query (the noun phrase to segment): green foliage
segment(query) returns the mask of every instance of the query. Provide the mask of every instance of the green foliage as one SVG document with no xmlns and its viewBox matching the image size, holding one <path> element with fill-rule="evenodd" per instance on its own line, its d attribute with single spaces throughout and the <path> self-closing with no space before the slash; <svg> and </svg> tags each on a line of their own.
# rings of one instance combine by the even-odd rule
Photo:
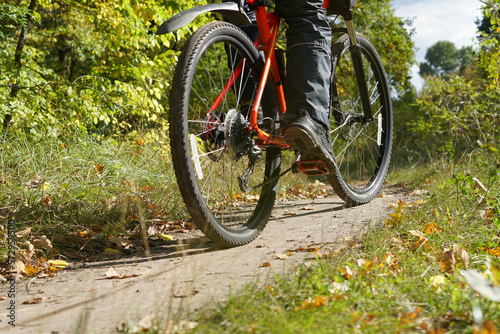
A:
<svg viewBox="0 0 500 334">
<path fill-rule="evenodd" d="M 448 78 L 431 77 L 427 79 L 425 88 L 420 97 L 417 108 L 419 117 L 411 124 L 411 129 L 419 138 L 417 142 L 424 146 L 419 149 L 424 149 L 432 157 L 439 156 L 444 153 L 451 157 L 456 155 L 460 157 L 463 153 L 468 152 L 480 147 L 496 150 L 495 146 L 498 141 L 499 122 L 497 114 L 499 107 L 496 102 L 494 94 L 479 91 L 476 87 L 461 77 L 456 76 Z"/>
<path fill-rule="evenodd" d="M 395 127 L 396 138 L 404 138 L 404 140 L 396 140 L 396 153 L 392 156 L 414 163 L 418 161 L 422 162 L 445 156 L 451 158 L 459 158 L 464 154 L 477 149 L 498 152 L 499 142 L 499 117 L 500 83 L 499 79 L 500 47 L 497 37 L 499 21 L 497 13 L 500 0 L 486 1 L 483 7 L 483 15 L 491 20 L 493 31 L 489 34 L 484 34 L 475 58 L 471 52 L 471 46 L 457 50 L 451 42 L 438 42 L 427 51 L 427 63 L 421 64 L 421 71 L 428 74 L 423 90 L 420 94 L 411 96 L 407 103 L 395 102 L 395 109 L 401 108 L 402 112 L 396 115 L 396 124 L 402 124 Z M 457 66 L 462 66 L 461 70 L 456 72 Z"/>
<path fill-rule="evenodd" d="M 410 68 L 415 63 L 414 52 L 414 44 L 412 37 L 414 31 L 411 20 L 405 20 L 396 16 L 391 6 L 390 0 L 379 0 L 375 1 L 358 1 L 354 10 L 355 23 L 357 31 L 366 36 L 374 45 L 381 57 L 391 85 L 401 97 L 404 93 L 411 89 L 410 76 Z"/>
<path fill-rule="evenodd" d="M 141 127 L 162 127 L 168 93 L 179 45 L 171 42 L 167 36 L 154 36 L 155 27 L 164 19 L 181 10 L 180 3 L 173 1 L 142 1 L 124 0 L 118 1 L 98 0 L 77 2 L 69 0 L 38 1 L 34 14 L 39 18 L 30 30 L 26 43 L 22 51 L 21 64 L 14 63 L 14 55 L 21 27 L 26 26 L 28 1 L 20 1 L 18 5 L 6 6 L 0 17 L 0 63 L 2 74 L 0 78 L 0 122 L 12 114 L 11 130 L 54 136 L 59 136 L 74 132 L 103 131 L 117 134 Z M 181 6 L 192 6 L 197 1 L 185 1 Z M 183 38 L 185 30 L 177 33 L 178 40 Z"/>
<path fill-rule="evenodd" d="M 470 65 L 473 61 L 473 50 L 471 46 L 465 46 L 458 50 L 453 43 L 448 41 L 439 41 L 427 49 L 425 57 L 426 61 L 420 64 L 420 75 L 435 75 L 450 74 L 452 73 L 461 67 Z"/>
<path fill-rule="evenodd" d="M 481 53 L 479 59 L 479 64 L 482 70 L 484 71 L 487 83 L 485 85 L 488 90 L 500 92 L 500 41 L 498 38 L 500 31 L 500 0 L 493 0 L 489 1 L 486 1 L 482 9 L 484 19 L 489 19 L 491 27 L 490 32 L 483 32 L 481 40 Z"/>
</svg>

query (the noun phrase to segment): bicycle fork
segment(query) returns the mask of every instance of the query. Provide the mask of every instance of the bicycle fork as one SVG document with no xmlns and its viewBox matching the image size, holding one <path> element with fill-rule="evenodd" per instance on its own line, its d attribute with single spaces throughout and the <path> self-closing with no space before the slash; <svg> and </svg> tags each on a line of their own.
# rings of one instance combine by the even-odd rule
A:
<svg viewBox="0 0 500 334">
<path fill-rule="evenodd" d="M 357 83 L 361 99 L 364 115 L 363 120 L 358 120 L 365 124 L 373 120 L 373 116 L 371 108 L 371 103 L 367 86 L 365 73 L 362 60 L 361 47 L 358 42 L 352 19 L 346 21 L 347 31 L 351 42 L 350 51 L 352 59 Z"/>
</svg>

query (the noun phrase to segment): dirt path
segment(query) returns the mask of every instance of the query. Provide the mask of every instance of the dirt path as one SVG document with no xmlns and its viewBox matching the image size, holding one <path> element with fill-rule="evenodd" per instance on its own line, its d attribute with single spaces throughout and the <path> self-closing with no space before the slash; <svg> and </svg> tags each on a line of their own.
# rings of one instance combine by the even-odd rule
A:
<svg viewBox="0 0 500 334">
<path fill-rule="evenodd" d="M 25 333 L 73 333 L 80 327 L 80 332 L 113 333 L 122 322 L 134 323 L 143 316 L 153 311 L 158 315 L 167 314 L 169 310 L 192 309 L 203 307 L 209 302 L 223 300 L 231 291 L 235 292 L 246 284 L 256 282 L 264 284 L 272 279 L 275 274 L 284 272 L 312 254 L 305 252 L 297 252 L 285 260 L 279 259 L 276 255 L 312 245 L 324 246 L 321 251 L 333 248 L 336 242 L 353 234 L 391 212 L 390 206 L 403 196 L 403 191 L 393 188 L 385 189 L 384 195 L 363 206 L 344 209 L 339 198 L 334 197 L 316 200 L 312 203 L 308 200 L 279 202 L 273 212 L 272 218 L 261 236 L 250 244 L 238 248 L 219 250 L 201 236 L 189 239 L 189 244 L 181 245 L 175 244 L 152 248 L 152 258 L 137 257 L 87 264 L 78 264 L 72 268 L 61 272 L 53 279 L 38 279 L 31 282 L 23 281 L 17 285 L 18 292 L 15 329 L 7 325 L 6 309 L 10 300 L 0 301 L 0 332 Z M 129 275 L 140 274 L 140 276 L 122 279 L 101 279 L 111 265 L 118 273 Z M 20 303 L 38 297 L 43 299 L 40 304 L 26 305 Z M 313 204 L 315 210 L 302 210 L 308 204 Z M 7 286 L 2 286 L 1 295 L 6 295 Z M 297 215 L 285 215 L 285 210 Z M 261 266 L 268 261 L 269 266 Z"/>
</svg>

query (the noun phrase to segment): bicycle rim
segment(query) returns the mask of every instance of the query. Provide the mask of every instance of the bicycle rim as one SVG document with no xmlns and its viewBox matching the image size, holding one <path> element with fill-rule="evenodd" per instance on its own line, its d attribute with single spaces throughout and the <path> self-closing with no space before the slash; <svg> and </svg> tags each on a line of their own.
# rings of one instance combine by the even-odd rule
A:
<svg viewBox="0 0 500 334">
<path fill-rule="evenodd" d="M 363 109 L 354 71 L 351 55 L 349 51 L 350 43 L 348 36 L 344 36 L 332 46 L 333 66 L 332 98 L 331 139 L 338 166 L 336 173 L 329 178 L 335 190 L 341 198 L 351 205 L 366 203 L 376 196 L 383 184 L 389 167 L 392 145 L 392 110 L 388 85 L 380 58 L 371 43 L 363 37 L 359 37 L 365 74 L 373 116 L 373 120 L 367 123 L 360 121 L 363 116 Z"/>
<path fill-rule="evenodd" d="M 174 83 L 175 87 L 171 99 L 171 143 L 175 168 L 181 192 L 188 208 L 195 222 L 210 239 L 223 246 L 233 246 L 246 243 L 254 239 L 264 227 L 274 204 L 276 181 L 264 187 L 247 192 L 243 192 L 240 179 L 248 169 L 251 155 L 250 151 L 256 149 L 248 132 L 249 103 L 253 100 L 259 77 L 257 62 L 258 54 L 252 43 L 241 30 L 229 24 L 217 22 L 200 28 L 190 40 L 180 60 Z M 262 149 L 261 158 L 257 158 L 252 174 L 248 179 L 248 188 L 262 183 L 266 178 L 279 174 L 279 150 L 271 149 Z M 241 74 L 237 76 L 238 67 L 241 67 Z M 225 84 L 234 81 L 230 88 Z"/>
</svg>

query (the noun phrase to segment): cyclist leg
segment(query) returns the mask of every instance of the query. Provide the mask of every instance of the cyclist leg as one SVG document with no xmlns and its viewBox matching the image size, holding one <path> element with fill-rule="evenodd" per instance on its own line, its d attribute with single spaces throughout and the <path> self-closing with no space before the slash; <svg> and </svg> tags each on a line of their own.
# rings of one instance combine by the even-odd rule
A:
<svg viewBox="0 0 500 334">
<path fill-rule="evenodd" d="M 276 0 L 276 14 L 285 19 L 288 26 L 287 35 L 287 74 L 286 78 L 287 88 L 286 95 L 287 109 L 283 121 L 285 128 L 284 134 L 289 145 L 293 148 L 307 154 L 311 154 L 324 161 L 331 168 L 335 168 L 335 161 L 330 143 L 329 126 L 330 79 L 331 75 L 331 30 L 326 17 L 326 10 L 322 8 L 323 0 Z"/>
</svg>

